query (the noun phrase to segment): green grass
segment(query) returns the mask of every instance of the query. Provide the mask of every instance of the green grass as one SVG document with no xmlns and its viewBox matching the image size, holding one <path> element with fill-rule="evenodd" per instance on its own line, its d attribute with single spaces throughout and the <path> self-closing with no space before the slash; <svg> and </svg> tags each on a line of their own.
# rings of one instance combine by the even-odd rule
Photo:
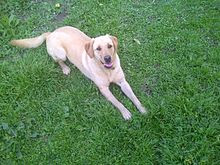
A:
<svg viewBox="0 0 220 165">
<path fill-rule="evenodd" d="M 220 120 L 220 50 L 219 46 L 220 34 L 220 4 L 215 0 L 119 0 L 112 1 L 102 0 L 65 1 L 59 0 L 53 1 L 29 0 L 9 0 L 0 2 L 0 133 L 0 164 L 216 164 L 220 164 Z M 117 110 L 102 96 L 95 85 L 81 74 L 75 67 L 71 66 L 72 71 L 70 76 L 64 76 L 59 68 L 47 54 L 45 44 L 36 49 L 22 49 L 11 47 L 8 43 L 11 39 L 32 37 L 65 25 L 73 25 L 93 37 L 107 33 L 117 36 L 119 40 L 119 56 L 128 81 L 144 106 L 149 109 L 149 115 L 142 116 L 114 84 L 110 87 L 113 92 L 133 114 L 132 121 L 124 121 Z M 55 7 L 55 3 L 60 3 L 61 7 Z M 139 40 L 140 44 L 134 41 Z"/>
</svg>

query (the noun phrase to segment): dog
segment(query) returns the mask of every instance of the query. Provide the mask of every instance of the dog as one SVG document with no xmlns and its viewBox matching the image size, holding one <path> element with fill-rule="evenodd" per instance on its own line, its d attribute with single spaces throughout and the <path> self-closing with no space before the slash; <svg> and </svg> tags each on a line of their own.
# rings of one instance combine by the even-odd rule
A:
<svg viewBox="0 0 220 165">
<path fill-rule="evenodd" d="M 46 40 L 46 45 L 48 54 L 59 64 L 64 74 L 66 75 L 70 74 L 70 68 L 64 63 L 67 59 L 79 69 L 84 75 L 90 79 L 96 84 L 100 91 L 106 98 L 109 101 L 119 110 L 125 120 L 131 119 L 131 113 L 125 108 L 123 104 L 116 99 L 109 89 L 110 83 L 114 83 L 120 86 L 125 95 L 130 99 L 141 113 L 145 113 L 147 112 L 133 92 L 130 86 L 126 80 L 124 73 L 120 65 L 120 61 L 117 52 L 118 45 L 118 41 L 116 37 L 107 34 L 102 36 L 99 36 L 95 38 L 91 38 L 84 33 L 78 29 L 70 26 L 64 26 L 66 27 L 61 27 L 52 32 L 43 33 L 43 34 L 37 37 L 33 38 L 16 40 L 13 40 L 9 43 L 12 45 L 21 47 L 26 48 L 35 48 L 39 46 Z"/>
</svg>

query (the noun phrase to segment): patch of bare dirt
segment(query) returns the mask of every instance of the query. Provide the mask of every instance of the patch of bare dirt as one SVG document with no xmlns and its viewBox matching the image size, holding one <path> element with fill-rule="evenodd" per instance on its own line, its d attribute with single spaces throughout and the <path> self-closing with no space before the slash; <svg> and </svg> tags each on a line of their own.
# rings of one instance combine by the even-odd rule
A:
<svg viewBox="0 0 220 165">
<path fill-rule="evenodd" d="M 146 95 L 151 96 L 153 95 L 153 92 L 151 88 L 147 83 L 146 81 L 141 87 L 141 88 L 145 93 Z"/>
<path fill-rule="evenodd" d="M 66 11 L 67 10 L 63 10 L 63 11 L 59 13 L 56 15 L 55 14 L 54 20 L 57 21 L 63 21 L 66 17 L 68 15 Z"/>
</svg>

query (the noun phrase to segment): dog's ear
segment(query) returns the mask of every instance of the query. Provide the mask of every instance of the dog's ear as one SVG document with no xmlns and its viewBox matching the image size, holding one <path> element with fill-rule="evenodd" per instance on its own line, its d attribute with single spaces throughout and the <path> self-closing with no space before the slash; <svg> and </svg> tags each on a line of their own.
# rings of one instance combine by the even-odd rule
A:
<svg viewBox="0 0 220 165">
<path fill-rule="evenodd" d="M 85 50 L 88 55 L 92 58 L 94 57 L 94 53 L 93 48 L 94 39 L 91 39 L 91 41 L 86 43 L 85 46 Z"/>
<path fill-rule="evenodd" d="M 112 40 L 115 52 L 117 52 L 118 46 L 118 41 L 117 37 L 113 36 L 110 36 L 111 40 Z"/>
</svg>

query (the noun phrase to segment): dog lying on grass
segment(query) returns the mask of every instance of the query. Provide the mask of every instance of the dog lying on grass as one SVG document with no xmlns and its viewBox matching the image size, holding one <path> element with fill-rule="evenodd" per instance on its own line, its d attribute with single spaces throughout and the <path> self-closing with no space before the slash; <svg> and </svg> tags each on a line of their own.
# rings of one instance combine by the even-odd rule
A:
<svg viewBox="0 0 220 165">
<path fill-rule="evenodd" d="M 126 82 L 125 76 L 121 67 L 119 57 L 117 53 L 118 42 L 116 37 L 108 35 L 101 36 L 94 38 L 89 37 L 78 29 L 70 26 L 67 26 L 56 29 L 54 32 L 48 32 L 34 38 L 16 40 L 12 40 L 10 44 L 21 47 L 26 48 L 35 48 L 39 46 L 46 40 L 46 45 L 48 54 L 59 64 L 64 74 L 67 75 L 70 73 L 70 68 L 64 63 L 67 59 L 77 67 L 81 72 L 95 83 L 101 92 L 114 106 L 118 108 L 122 115 L 125 120 L 131 119 L 131 113 L 125 108 L 123 104 L 118 101 L 114 96 L 109 89 L 110 83 L 115 83 L 121 87 L 121 89 L 125 94 L 134 104 L 141 113 L 146 113 L 145 108 L 141 104 L 137 97 L 136 97 L 127 81 Z"/>
</svg>

